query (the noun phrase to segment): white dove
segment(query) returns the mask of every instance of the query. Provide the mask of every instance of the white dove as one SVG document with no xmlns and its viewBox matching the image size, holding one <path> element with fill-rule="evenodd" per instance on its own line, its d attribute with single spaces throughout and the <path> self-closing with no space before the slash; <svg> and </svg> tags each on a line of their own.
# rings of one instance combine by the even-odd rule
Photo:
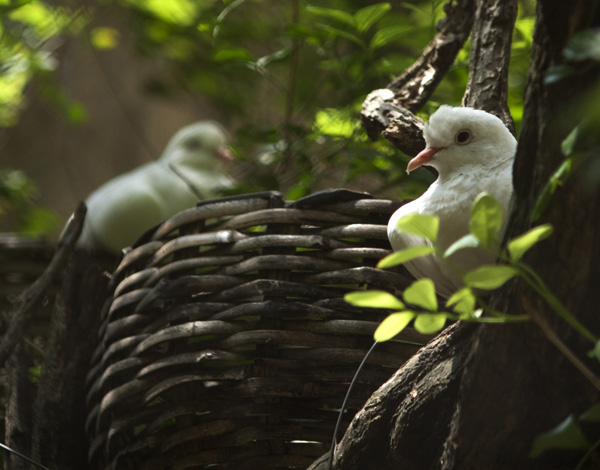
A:
<svg viewBox="0 0 600 470">
<path fill-rule="evenodd" d="M 227 148 L 224 128 L 214 121 L 201 121 L 182 128 L 171 138 L 160 159 L 118 176 L 99 187 L 85 200 L 88 210 L 78 245 L 89 249 L 100 247 L 115 254 L 120 253 L 122 249 L 129 246 L 148 229 L 165 219 L 186 208 L 191 207 L 199 200 L 214 197 L 218 190 L 231 185 L 231 180 L 224 173 L 223 161 L 233 160 L 233 156 Z"/>
<path fill-rule="evenodd" d="M 421 197 L 402 206 L 392 216 L 388 225 L 388 238 L 395 251 L 426 243 L 425 239 L 397 230 L 397 223 L 403 216 L 414 213 L 437 215 L 440 221 L 437 244 L 443 251 L 461 237 L 469 233 L 470 208 L 475 198 L 483 191 L 491 193 L 500 203 L 504 212 L 504 223 L 500 235 L 504 232 L 509 205 L 513 191 L 512 178 L 512 169 L 517 142 L 502 121 L 497 117 L 484 111 L 466 107 L 454 107 L 442 105 L 431 117 L 424 131 L 426 148 L 408 163 L 407 173 L 423 165 L 435 168 L 439 175 Z M 437 293 L 446 298 L 464 285 L 455 270 L 438 257 L 431 255 L 418 258 L 404 265 L 417 278 L 428 277 L 435 283 Z M 450 258 L 451 264 L 463 274 L 480 265 L 494 262 L 494 257 L 485 250 L 477 248 L 467 248 L 456 252 Z"/>
</svg>

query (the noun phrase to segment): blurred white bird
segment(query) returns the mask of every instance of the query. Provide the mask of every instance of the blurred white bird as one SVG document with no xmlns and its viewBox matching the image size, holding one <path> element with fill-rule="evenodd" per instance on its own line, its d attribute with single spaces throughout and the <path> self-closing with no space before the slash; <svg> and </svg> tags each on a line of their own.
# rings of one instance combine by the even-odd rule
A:
<svg viewBox="0 0 600 470">
<path fill-rule="evenodd" d="M 148 229 L 185 208 L 192 207 L 198 201 L 216 196 L 218 190 L 231 185 L 231 179 L 224 173 L 224 161 L 233 161 L 233 156 L 227 148 L 225 131 L 218 123 L 211 121 L 200 121 L 180 129 L 169 142 L 160 159 L 118 176 L 99 187 L 85 200 L 88 210 L 78 245 L 87 248 L 102 248 L 118 255 L 122 249 L 129 246 Z"/>
<path fill-rule="evenodd" d="M 504 232 L 509 205 L 513 191 L 512 178 L 512 168 L 517 142 L 504 124 L 499 118 L 484 111 L 465 107 L 453 107 L 442 105 L 431 117 L 424 131 L 426 148 L 408 163 L 407 173 L 423 165 L 435 168 L 439 176 L 421 197 L 402 206 L 392 216 L 388 225 L 388 236 L 394 251 L 426 243 L 425 239 L 398 231 L 396 222 L 404 216 L 413 213 L 437 215 L 440 221 L 437 244 L 443 251 L 469 231 L 470 208 L 475 198 L 483 191 L 491 193 L 500 203 L 504 212 L 504 223 L 500 235 Z M 404 265 L 417 278 L 428 277 L 435 283 L 437 293 L 447 298 L 463 285 L 459 275 L 441 259 L 433 255 L 417 258 Z M 483 249 L 467 248 L 450 255 L 450 260 L 463 274 L 480 265 L 494 262 L 494 257 Z"/>
</svg>

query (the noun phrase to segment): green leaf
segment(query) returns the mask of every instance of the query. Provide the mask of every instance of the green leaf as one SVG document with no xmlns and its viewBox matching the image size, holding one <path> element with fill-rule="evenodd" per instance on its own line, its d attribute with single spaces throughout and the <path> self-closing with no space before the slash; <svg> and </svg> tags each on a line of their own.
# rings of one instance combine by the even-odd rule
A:
<svg viewBox="0 0 600 470">
<path fill-rule="evenodd" d="M 354 18 L 355 24 L 358 31 L 363 32 L 367 30 L 376 22 L 380 19 L 391 9 L 391 5 L 388 3 L 380 3 L 362 8 L 355 13 Z"/>
<path fill-rule="evenodd" d="M 478 238 L 471 233 L 465 235 L 452 244 L 448 248 L 443 255 L 444 259 L 450 256 L 454 253 L 464 248 L 475 247 L 479 246 L 480 243 Z"/>
<path fill-rule="evenodd" d="M 540 241 L 549 237 L 553 233 L 553 228 L 551 224 L 546 224 L 533 228 L 509 242 L 507 247 L 510 257 L 513 262 L 517 262 L 530 248 Z"/>
<path fill-rule="evenodd" d="M 593 358 L 594 358 L 599 361 L 600 361 L 600 340 L 596 342 L 593 349 L 592 350 L 588 352 L 588 357 Z"/>
<path fill-rule="evenodd" d="M 411 30 L 411 27 L 405 26 L 391 26 L 382 28 L 375 32 L 370 42 L 369 47 L 373 50 L 386 45 L 394 40 L 400 36 Z"/>
<path fill-rule="evenodd" d="M 454 311 L 462 315 L 473 316 L 474 310 L 476 304 L 476 300 L 475 296 L 470 288 L 466 287 L 461 289 L 456 292 L 447 300 L 446 305 L 447 307 L 451 307 Z"/>
<path fill-rule="evenodd" d="M 317 111 L 315 118 L 314 127 L 320 134 L 350 138 L 354 132 L 355 122 L 355 117 L 341 110 L 328 108 Z"/>
<path fill-rule="evenodd" d="M 464 280 L 469 287 L 490 290 L 498 288 L 518 273 L 517 269 L 511 266 L 505 265 L 483 265 L 467 273 Z"/>
<path fill-rule="evenodd" d="M 427 335 L 434 334 L 438 332 L 444 328 L 446 321 L 446 316 L 443 314 L 419 314 L 414 322 L 414 327 L 419 333 Z"/>
<path fill-rule="evenodd" d="M 431 254 L 434 252 L 433 247 L 423 245 L 421 246 L 415 246 L 401 250 L 400 250 L 389 255 L 380 260 L 377 267 L 381 269 L 384 269 L 399 265 L 419 257 Z"/>
<path fill-rule="evenodd" d="M 410 322 L 415 317 L 415 313 L 407 311 L 407 312 L 394 313 L 385 318 L 375 331 L 374 336 L 375 341 L 382 342 L 390 340 L 403 330 Z"/>
<path fill-rule="evenodd" d="M 485 248 L 491 249 L 498 239 L 498 233 L 502 225 L 503 215 L 502 208 L 497 200 L 489 193 L 483 192 L 477 196 L 471 208 L 469 227 L 470 232 L 476 237 Z"/>
<path fill-rule="evenodd" d="M 90 40 L 92 44 L 96 49 L 103 50 L 107 50 L 114 49 L 119 43 L 119 33 L 116 29 L 109 27 L 96 27 L 91 30 L 90 35 Z"/>
<path fill-rule="evenodd" d="M 561 149 L 563 154 L 567 157 L 572 156 L 576 143 L 578 139 L 578 135 L 580 130 L 580 126 L 578 125 L 571 131 L 569 135 L 565 138 L 561 144 Z"/>
<path fill-rule="evenodd" d="M 438 307 L 437 298 L 435 292 L 434 282 L 427 278 L 423 278 L 416 281 L 403 291 L 403 298 L 406 303 L 424 308 L 425 309 L 433 312 L 437 311 Z"/>
<path fill-rule="evenodd" d="M 408 214 L 397 221 L 397 228 L 402 231 L 426 238 L 435 244 L 439 228 L 439 219 L 437 216 L 422 214 Z"/>
<path fill-rule="evenodd" d="M 213 59 L 218 62 L 237 61 L 255 61 L 251 54 L 247 49 L 243 48 L 229 48 L 227 49 L 222 49 L 218 51 L 214 54 Z"/>
<path fill-rule="evenodd" d="M 530 457 L 537 458 L 545 452 L 553 449 L 570 450 L 587 449 L 590 445 L 582 432 L 573 415 L 571 415 L 553 429 L 536 437 L 532 445 L 532 449 L 530 453 Z"/>
<path fill-rule="evenodd" d="M 600 403 L 595 403 L 591 408 L 586 411 L 580 416 L 580 420 L 587 422 L 592 422 L 596 423 L 600 422 Z"/>
<path fill-rule="evenodd" d="M 305 10 L 314 15 L 327 18 L 332 19 L 350 26 L 355 27 L 355 20 L 353 16 L 349 13 L 345 11 L 336 9 L 326 8 L 309 5 Z"/>
<path fill-rule="evenodd" d="M 353 42 L 362 47 L 366 47 L 366 45 L 362 39 L 356 35 L 344 30 L 337 28 L 324 24 L 319 24 L 318 27 L 323 30 L 328 32 L 335 37 L 341 37 Z"/>
<path fill-rule="evenodd" d="M 405 307 L 401 301 L 391 294 L 385 291 L 375 290 L 370 290 L 366 291 L 358 291 L 349 293 L 344 296 L 345 301 L 353 305 L 361 307 L 400 309 L 404 309 Z"/>
</svg>

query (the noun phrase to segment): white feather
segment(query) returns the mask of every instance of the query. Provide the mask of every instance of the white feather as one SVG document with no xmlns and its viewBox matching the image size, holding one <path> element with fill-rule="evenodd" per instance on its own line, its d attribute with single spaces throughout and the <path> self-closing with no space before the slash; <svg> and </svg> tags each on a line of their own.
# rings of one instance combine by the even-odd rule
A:
<svg viewBox="0 0 600 470">
<path fill-rule="evenodd" d="M 144 165 L 114 178 L 97 189 L 85 200 L 88 210 L 82 233 L 77 245 L 89 248 L 101 247 L 113 253 L 118 253 L 124 248 L 131 245 L 136 239 L 148 229 L 185 208 L 192 207 L 198 200 L 214 197 L 219 189 L 230 185 L 231 181 L 225 174 L 217 154 L 225 148 L 226 142 L 225 132 L 219 124 L 211 121 L 201 121 L 185 127 L 176 133 L 168 144 L 159 160 Z"/>
<path fill-rule="evenodd" d="M 426 147 L 434 152 L 433 157 L 424 164 L 435 168 L 439 175 L 422 196 L 398 209 L 391 218 L 388 225 L 388 236 L 394 251 L 426 243 L 423 239 L 397 230 L 397 221 L 404 216 L 413 213 L 437 215 L 440 220 L 437 244 L 443 251 L 468 232 L 471 204 L 482 191 L 490 192 L 500 203 L 503 209 L 505 224 L 513 191 L 512 169 L 516 145 L 516 140 L 499 118 L 480 110 L 442 106 L 431 116 L 429 124 L 425 128 Z M 448 297 L 463 285 L 459 275 L 444 261 L 434 256 L 424 256 L 406 264 L 407 269 L 417 278 L 426 277 L 433 279 L 438 294 Z M 480 265 L 494 262 L 494 257 L 483 249 L 469 248 L 458 251 L 450 257 L 451 263 L 463 274 Z M 466 143 L 457 143 L 457 134 L 462 131 L 468 131 L 472 138 Z M 506 224 L 501 229 L 501 237 Z"/>
</svg>

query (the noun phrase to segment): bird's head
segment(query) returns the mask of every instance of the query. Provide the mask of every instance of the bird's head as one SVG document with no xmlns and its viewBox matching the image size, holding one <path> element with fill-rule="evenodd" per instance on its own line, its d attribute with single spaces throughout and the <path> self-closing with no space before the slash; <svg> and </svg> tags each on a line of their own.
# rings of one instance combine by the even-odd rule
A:
<svg viewBox="0 0 600 470">
<path fill-rule="evenodd" d="M 424 131 L 426 148 L 410 161 L 407 168 L 407 173 L 423 165 L 435 168 L 440 175 L 449 174 L 453 172 L 467 170 L 469 166 L 475 168 L 491 169 L 513 158 L 516 150 L 516 140 L 501 120 L 497 117 L 484 111 L 466 107 L 454 107 L 442 105 L 431 117 Z"/>
<path fill-rule="evenodd" d="M 234 158 L 227 146 L 227 137 L 225 129 L 218 122 L 206 120 L 197 122 L 184 127 L 177 132 L 170 140 L 161 158 L 171 163 L 177 163 L 196 168 L 214 168 L 220 166 L 220 162 L 232 162 Z"/>
</svg>

